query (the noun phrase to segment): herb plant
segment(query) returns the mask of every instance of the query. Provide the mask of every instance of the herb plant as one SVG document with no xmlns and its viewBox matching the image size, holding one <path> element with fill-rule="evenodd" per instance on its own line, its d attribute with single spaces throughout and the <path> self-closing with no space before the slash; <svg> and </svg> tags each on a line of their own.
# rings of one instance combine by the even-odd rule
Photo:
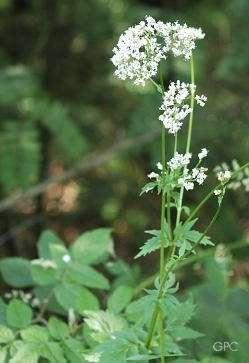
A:
<svg viewBox="0 0 249 363">
<path fill-rule="evenodd" d="M 202 30 L 175 23 L 163 23 L 146 16 L 146 20 L 122 33 L 111 61 L 116 67 L 115 75 L 124 80 L 129 79 L 140 87 L 151 81 L 162 99 L 159 120 L 161 128 L 161 159 L 157 164 L 157 170 L 148 174 L 149 182 L 142 189 L 141 194 L 154 192 L 161 196 L 161 208 L 160 229 L 146 231 L 151 236 L 140 249 L 135 259 L 143 257 L 155 251 L 159 251 L 159 270 L 152 289 L 146 290 L 143 296 L 138 292 L 139 270 L 129 266 L 115 256 L 110 229 L 103 228 L 87 232 L 77 238 L 69 249 L 56 235 L 49 231 L 43 233 L 38 242 L 38 259 L 30 261 L 19 257 L 1 259 L 0 268 L 3 280 L 15 290 L 7 291 L 0 303 L 0 362 L 20 363 L 25 362 L 79 363 L 84 362 L 109 363 L 142 362 L 156 362 L 195 363 L 195 359 L 188 359 L 182 345 L 182 341 L 200 338 L 204 335 L 188 326 L 196 307 L 192 298 L 180 301 L 175 294 L 178 289 L 175 273 L 176 268 L 192 254 L 198 253 L 198 246 L 214 246 L 207 234 L 220 212 L 223 199 L 228 188 L 248 187 L 248 163 L 241 167 L 234 161 L 231 169 L 225 163 L 216 169 L 218 182 L 193 210 L 184 204 L 185 193 L 204 183 L 207 177 L 207 169 L 203 164 L 209 152 L 204 146 L 195 158 L 192 154 L 191 149 L 195 105 L 203 107 L 208 98 L 204 95 L 198 95 L 194 69 L 194 52 L 196 40 L 205 38 Z M 172 80 L 166 90 L 160 66 L 170 54 L 179 57 L 190 64 L 190 83 Z M 196 229 L 199 211 L 211 198 L 217 198 L 217 208 L 203 232 Z M 178 134 L 187 126 L 187 138 L 182 146 L 179 142 Z"/>
</svg>

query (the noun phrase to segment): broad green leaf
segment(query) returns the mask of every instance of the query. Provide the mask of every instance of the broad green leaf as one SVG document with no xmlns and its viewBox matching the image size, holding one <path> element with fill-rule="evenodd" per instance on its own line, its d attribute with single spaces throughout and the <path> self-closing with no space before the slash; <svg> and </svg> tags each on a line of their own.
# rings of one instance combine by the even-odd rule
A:
<svg viewBox="0 0 249 363">
<path fill-rule="evenodd" d="M 98 309 L 99 305 L 97 298 L 87 289 L 85 287 L 70 283 L 63 283 L 56 286 L 55 289 L 55 296 L 59 304 L 66 310 L 72 309 L 79 313 L 83 313 L 84 310 L 89 310 L 89 309 L 93 310 Z"/>
<path fill-rule="evenodd" d="M 31 274 L 33 279 L 35 283 L 42 286 L 53 285 L 57 282 L 58 276 L 58 270 L 57 268 L 53 268 L 51 267 L 45 268 L 40 265 L 32 265 L 31 263 Z"/>
<path fill-rule="evenodd" d="M 64 277 L 67 281 L 76 283 L 87 287 L 101 289 L 109 289 L 109 283 L 107 279 L 100 273 L 91 267 L 87 265 L 82 265 L 76 262 L 77 263 L 71 263 L 68 267 Z"/>
<path fill-rule="evenodd" d="M 108 309 L 112 311 L 117 314 L 121 312 L 130 302 L 133 296 L 133 290 L 131 287 L 123 285 L 124 286 L 118 286 L 113 292 L 109 298 L 107 302 Z"/>
<path fill-rule="evenodd" d="M 56 340 L 62 340 L 67 337 L 68 337 L 69 333 L 69 329 L 67 325 L 67 324 L 60 320 L 55 317 L 50 317 L 48 323 L 48 329 L 51 336 Z"/>
<path fill-rule="evenodd" d="M 51 231 L 49 230 L 43 231 L 38 241 L 38 249 L 39 257 L 42 258 L 46 259 L 50 259 L 52 258 L 50 248 L 51 245 L 58 245 L 62 246 L 64 245 L 62 241 L 58 238 L 58 236 Z"/>
<path fill-rule="evenodd" d="M 11 329 L 10 329 L 5 326 L 0 325 L 0 344 L 3 343 L 8 343 L 15 339 L 15 337 Z"/>
<path fill-rule="evenodd" d="M 37 343 L 32 342 L 28 342 L 26 343 L 22 343 L 14 356 L 10 359 L 9 363 L 37 363 L 39 358 L 39 354 L 38 351 L 39 347 L 37 344 Z"/>
<path fill-rule="evenodd" d="M 24 341 L 31 342 L 38 342 L 36 343 L 43 342 L 43 343 L 49 340 L 49 336 L 47 328 L 36 325 L 34 325 L 26 328 L 20 332 L 21 336 Z"/>
<path fill-rule="evenodd" d="M 72 254 L 75 260 L 82 264 L 96 264 L 104 258 L 109 254 L 113 254 L 113 243 L 111 235 L 111 229 L 105 228 L 100 228 L 92 231 L 85 232 L 79 237 L 76 240 L 72 246 L 71 249 Z"/>
<path fill-rule="evenodd" d="M 9 285 L 15 287 L 26 287 L 34 285 L 34 283 L 31 276 L 30 269 L 30 262 L 27 260 L 23 258 L 19 257 L 9 257 L 11 258 L 6 258 L 1 260 L 0 265 L 0 270 L 2 274 L 3 278 L 4 281 Z"/>
<path fill-rule="evenodd" d="M 32 315 L 32 311 L 30 307 L 26 304 L 20 300 L 16 299 L 12 299 L 14 300 L 11 300 L 7 307 L 6 312 L 7 322 L 11 327 L 18 328 L 23 328 L 27 326 L 31 323 Z"/>
</svg>

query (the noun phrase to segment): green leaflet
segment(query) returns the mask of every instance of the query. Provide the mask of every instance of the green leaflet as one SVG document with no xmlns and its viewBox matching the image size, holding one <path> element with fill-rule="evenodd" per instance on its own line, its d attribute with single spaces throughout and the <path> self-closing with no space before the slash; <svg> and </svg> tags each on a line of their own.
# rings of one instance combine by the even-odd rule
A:
<svg viewBox="0 0 249 363">
<path fill-rule="evenodd" d="M 123 285 L 124 286 L 121 285 L 116 288 L 113 292 L 109 298 L 107 302 L 108 309 L 117 314 L 121 312 L 129 303 L 131 300 L 133 296 L 133 290 L 131 287 Z"/>
<path fill-rule="evenodd" d="M 154 236 L 146 241 L 142 247 L 140 247 L 140 251 L 135 257 L 135 259 L 141 257 L 141 256 L 145 256 L 156 250 L 160 248 L 161 242 L 161 231 L 159 230 L 151 230 L 144 232 L 151 235 Z M 163 236 L 162 236 L 164 244 L 164 248 L 170 245 L 169 231 L 167 222 L 165 222 L 163 232 Z"/>
<path fill-rule="evenodd" d="M 82 264 L 95 264 L 106 258 L 109 255 L 113 255 L 113 243 L 111 235 L 111 229 L 107 228 L 101 228 L 86 232 L 79 237 L 75 241 L 71 248 L 71 253 L 75 260 Z"/>
<path fill-rule="evenodd" d="M 64 245 L 62 241 L 59 239 L 55 233 L 49 230 L 46 230 L 42 232 L 38 241 L 38 253 L 40 258 L 48 259 L 52 259 L 51 248 L 53 245 L 57 245 L 62 246 Z"/>
<path fill-rule="evenodd" d="M 30 262 L 27 260 L 23 258 L 19 257 L 10 257 L 8 258 L 2 259 L 0 263 L 0 270 L 3 278 L 5 282 L 11 286 L 16 287 L 26 287 L 34 285 L 34 282 L 31 275 L 30 270 Z"/>
<path fill-rule="evenodd" d="M 20 333 L 23 340 L 27 342 L 32 342 L 43 343 L 48 341 L 49 339 L 49 333 L 47 328 L 46 327 L 42 327 L 37 325 L 32 325 L 34 326 L 30 326 L 23 330 Z"/>
<path fill-rule="evenodd" d="M 76 263 L 70 263 L 64 276 L 64 279 L 69 282 L 74 282 L 81 285 L 92 288 L 103 289 L 109 289 L 109 283 L 107 279 L 101 273 L 97 271 L 93 268 L 87 265 L 81 265 L 80 263 L 74 262 Z"/>
<path fill-rule="evenodd" d="M 67 324 L 60 320 L 55 317 L 50 317 L 48 323 L 48 329 L 51 336 L 56 340 L 62 340 L 69 336 L 69 329 Z"/>
<path fill-rule="evenodd" d="M 99 309 L 99 304 L 97 299 L 89 290 L 82 286 L 77 285 L 72 283 L 68 283 L 64 282 L 56 286 L 54 290 L 56 299 L 61 306 L 66 310 L 72 309 L 77 312 L 82 314 L 85 310 L 94 309 Z"/>
<path fill-rule="evenodd" d="M 20 300 L 16 299 L 12 299 L 14 300 L 11 300 L 7 307 L 6 311 L 7 323 L 12 327 L 17 328 L 21 328 L 25 327 L 31 323 L 32 315 L 32 311 L 30 307 L 26 304 Z"/>
<path fill-rule="evenodd" d="M 142 195 L 151 191 L 158 186 L 158 183 L 156 182 L 150 182 L 148 183 L 143 186 L 141 191 L 139 195 L 141 196 Z"/>
</svg>

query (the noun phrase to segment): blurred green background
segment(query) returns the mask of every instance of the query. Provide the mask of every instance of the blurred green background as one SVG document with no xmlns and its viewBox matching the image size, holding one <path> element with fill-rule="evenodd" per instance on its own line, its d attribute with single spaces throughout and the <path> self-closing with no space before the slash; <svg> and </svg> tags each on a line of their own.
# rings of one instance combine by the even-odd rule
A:
<svg viewBox="0 0 249 363">
<path fill-rule="evenodd" d="M 35 253 L 35 244 L 41 231 L 46 228 L 54 229 L 68 244 L 82 231 L 100 226 L 113 226 L 118 253 L 124 258 L 131 261 L 144 239 L 144 230 L 157 227 L 159 222 L 159 201 L 153 196 L 138 197 L 141 186 L 146 182 L 146 176 L 159 158 L 159 139 L 155 132 L 160 127 L 157 119 L 160 100 L 150 85 L 144 88 L 137 88 L 113 78 L 113 67 L 110 61 L 113 47 L 122 31 L 148 14 L 166 21 L 179 20 L 193 26 L 201 26 L 206 34 L 205 40 L 200 42 L 196 54 L 197 82 L 201 91 L 209 96 L 207 106 L 196 114 L 193 147 L 194 152 L 205 145 L 210 151 L 208 163 L 211 171 L 217 163 L 237 158 L 242 164 L 248 159 L 249 143 L 248 71 L 249 63 L 248 25 L 249 5 L 248 0 L 199 0 L 125 0 L 1 0 L 0 48 L 0 199 L 1 230 L 0 235 L 1 255 L 21 255 L 32 258 Z M 222 214 L 211 234 L 217 243 L 228 244 L 248 236 L 248 199 L 242 191 L 228 195 Z M 165 68 L 164 83 L 177 77 L 188 80 L 188 64 L 178 61 L 169 61 Z M 205 191 L 201 188 L 187 194 L 187 201 L 191 206 Z M 205 225 L 216 202 L 205 207 L 200 224 Z M 215 180 L 211 176 L 205 188 Z M 244 250 L 240 258 L 247 258 Z"/>
</svg>

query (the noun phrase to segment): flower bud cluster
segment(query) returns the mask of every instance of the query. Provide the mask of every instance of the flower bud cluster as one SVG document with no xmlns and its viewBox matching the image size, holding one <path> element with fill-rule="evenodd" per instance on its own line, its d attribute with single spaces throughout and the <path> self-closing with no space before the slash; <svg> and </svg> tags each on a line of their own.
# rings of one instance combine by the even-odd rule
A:
<svg viewBox="0 0 249 363">
<path fill-rule="evenodd" d="M 21 299 L 24 303 L 31 305 L 33 307 L 38 307 L 41 303 L 41 301 L 31 293 L 26 293 L 22 290 L 14 290 L 14 289 L 9 292 L 4 294 L 4 297 L 7 299 L 17 298 Z"/>
</svg>

